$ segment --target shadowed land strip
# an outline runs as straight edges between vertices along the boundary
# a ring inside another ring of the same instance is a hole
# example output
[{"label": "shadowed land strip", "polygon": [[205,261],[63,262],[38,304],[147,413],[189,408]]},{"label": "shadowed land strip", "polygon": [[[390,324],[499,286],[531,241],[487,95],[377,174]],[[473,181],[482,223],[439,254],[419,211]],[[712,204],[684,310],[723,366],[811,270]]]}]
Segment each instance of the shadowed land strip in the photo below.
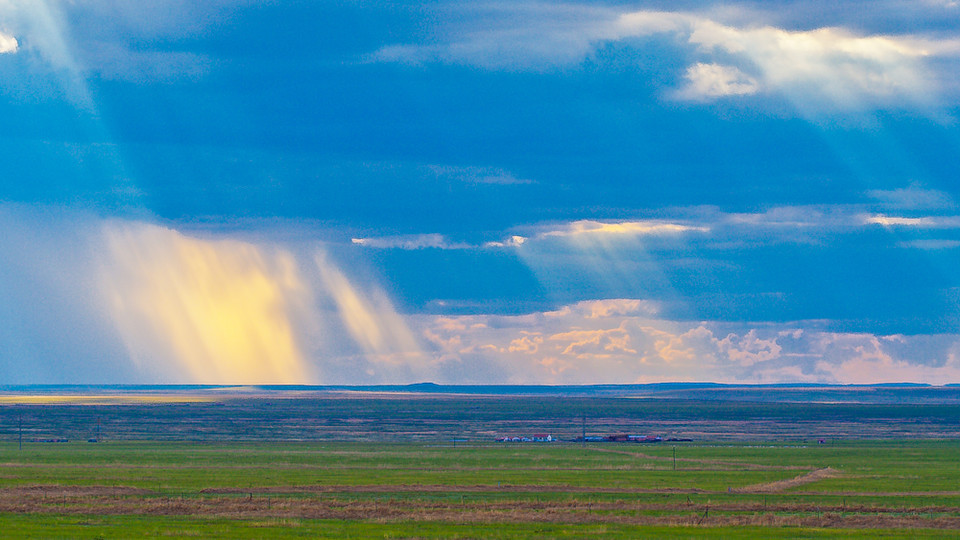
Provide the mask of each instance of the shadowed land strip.
[{"label": "shadowed land strip", "polygon": [[911,507],[843,506],[785,503],[767,505],[756,502],[643,504],[630,501],[534,500],[486,501],[421,499],[417,498],[349,499],[333,497],[309,497],[215,496],[197,495],[182,497],[120,495],[88,495],[64,494],[58,497],[16,494],[9,492],[0,493],[0,513],[28,513],[84,515],[115,515],[206,516],[224,518],[273,518],[371,520],[382,522],[417,521],[493,523],[498,522],[525,523],[543,522],[562,523],[614,523],[643,525],[776,526],[859,528],[919,528],[960,529],[960,508],[941,506]]},{"label": "shadowed land strip", "polygon": [[560,485],[514,485],[510,484],[492,485],[389,484],[367,485],[318,485],[257,487],[250,489],[235,487],[201,489],[200,494],[302,494],[371,493],[531,493],[591,493],[632,494],[659,493],[692,494],[710,493],[709,491],[695,488],[668,488],[658,489]]},{"label": "shadowed land strip", "polygon": [[[159,470],[270,470],[333,470],[337,471],[354,470],[429,471],[436,471],[438,467],[422,466],[407,466],[387,464],[373,465],[324,465],[289,463],[246,465],[236,465],[204,464],[188,465],[124,464],[110,463],[108,468],[122,470],[126,469]],[[589,467],[553,466],[522,466],[523,471],[569,471],[574,472],[597,471],[633,471],[650,469],[625,464]],[[87,464],[55,463],[0,463],[0,468],[13,469],[17,468],[30,469],[101,469],[105,466],[99,463]],[[468,472],[485,471],[493,472],[518,469],[516,467],[494,466],[461,466],[444,464],[443,471],[464,471]],[[714,468],[708,470],[742,470],[739,468]]]},{"label": "shadowed land strip", "polygon": [[126,486],[103,486],[97,485],[81,486],[59,485],[31,485],[27,486],[19,486],[0,489],[0,497],[18,496],[61,497],[65,496],[74,497],[101,496],[126,496],[149,495],[155,492],[150,490]]}]

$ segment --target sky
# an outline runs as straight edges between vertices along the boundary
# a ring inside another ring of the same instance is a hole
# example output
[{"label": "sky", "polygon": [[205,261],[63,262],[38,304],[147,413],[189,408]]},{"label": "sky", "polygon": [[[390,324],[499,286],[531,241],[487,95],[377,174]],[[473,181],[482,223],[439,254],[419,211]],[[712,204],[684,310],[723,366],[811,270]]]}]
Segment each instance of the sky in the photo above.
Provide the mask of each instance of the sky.
[{"label": "sky", "polygon": [[960,3],[950,0],[672,2],[420,2],[188,0],[0,0],[0,384],[405,384],[578,384],[683,381],[734,383],[960,383]]}]

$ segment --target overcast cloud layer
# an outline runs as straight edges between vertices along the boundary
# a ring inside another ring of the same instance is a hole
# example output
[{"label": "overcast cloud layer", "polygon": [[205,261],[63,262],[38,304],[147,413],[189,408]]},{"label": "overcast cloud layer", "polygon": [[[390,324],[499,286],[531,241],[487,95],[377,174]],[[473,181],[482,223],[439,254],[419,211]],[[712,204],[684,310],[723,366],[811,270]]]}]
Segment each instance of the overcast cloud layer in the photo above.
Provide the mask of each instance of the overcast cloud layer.
[{"label": "overcast cloud layer", "polygon": [[837,2],[435,3],[349,4],[163,0],[146,4],[111,1],[0,0],[0,292],[0,383],[534,383],[553,384],[678,381],[960,383],[960,49],[960,9],[955,2]]}]

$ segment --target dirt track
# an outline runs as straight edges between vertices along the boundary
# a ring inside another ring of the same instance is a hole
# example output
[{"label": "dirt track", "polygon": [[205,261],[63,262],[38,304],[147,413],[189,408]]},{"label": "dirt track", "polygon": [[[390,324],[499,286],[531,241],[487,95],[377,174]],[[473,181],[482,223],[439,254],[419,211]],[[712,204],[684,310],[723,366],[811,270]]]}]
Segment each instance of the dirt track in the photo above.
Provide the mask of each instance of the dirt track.
[{"label": "dirt track", "polygon": [[733,492],[744,493],[773,493],[783,491],[787,489],[815,482],[827,478],[835,477],[841,474],[837,471],[829,467],[817,469],[790,479],[752,485],[732,490]]}]

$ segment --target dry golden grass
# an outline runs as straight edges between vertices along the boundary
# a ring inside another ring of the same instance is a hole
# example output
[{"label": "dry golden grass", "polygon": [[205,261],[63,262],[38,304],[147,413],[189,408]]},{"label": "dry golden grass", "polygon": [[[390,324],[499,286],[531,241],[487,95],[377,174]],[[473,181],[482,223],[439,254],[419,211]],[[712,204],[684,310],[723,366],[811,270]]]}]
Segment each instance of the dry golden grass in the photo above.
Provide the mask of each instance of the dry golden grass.
[{"label": "dry golden grass", "polygon": [[865,528],[925,528],[960,529],[960,517],[956,517],[957,508],[936,506],[911,508],[849,506],[825,507],[802,504],[783,504],[769,505],[752,502],[733,502],[718,504],[655,504],[624,501],[586,501],[578,499],[486,501],[427,500],[416,498],[351,499],[332,496],[280,497],[251,493],[244,496],[205,495],[184,497],[161,496],[133,488],[98,486],[82,487],[35,486],[0,490],[0,513],[47,513],[54,514],[206,516],[228,518],[327,519],[396,521],[483,522],[513,522],[616,523],[642,525],[670,525]]}]

